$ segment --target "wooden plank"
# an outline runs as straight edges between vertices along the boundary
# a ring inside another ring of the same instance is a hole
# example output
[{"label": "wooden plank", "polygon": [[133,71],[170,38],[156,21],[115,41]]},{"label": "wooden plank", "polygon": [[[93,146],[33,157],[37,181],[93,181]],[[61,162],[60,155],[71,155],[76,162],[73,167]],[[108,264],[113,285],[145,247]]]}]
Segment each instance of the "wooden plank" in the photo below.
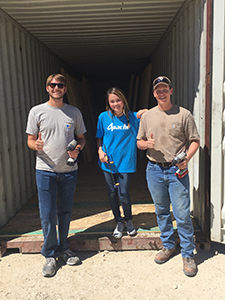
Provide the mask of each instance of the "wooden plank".
[{"label": "wooden plank", "polygon": [[131,75],[129,88],[128,97],[128,104],[130,109],[133,109],[133,99],[134,93],[133,95],[134,91],[134,84],[135,76],[133,75]]},{"label": "wooden plank", "polygon": [[142,74],[140,78],[140,88],[138,100],[138,109],[148,108],[149,106],[149,98],[150,94],[151,78],[152,68],[152,64],[150,63],[145,69]]},{"label": "wooden plank", "polygon": [[72,77],[62,68],[60,70],[62,74],[66,77],[68,86],[67,92],[67,96],[69,104],[75,106],[81,111],[87,131],[85,134],[86,139],[86,143],[84,149],[82,150],[82,154],[85,160],[90,161],[92,160],[94,156],[97,151],[95,136],[96,124],[97,123],[92,120],[97,119],[97,112],[94,113],[94,111],[91,104],[90,93],[88,85],[87,80],[83,78],[81,82]]},{"label": "wooden plank", "polygon": [[135,80],[134,94],[133,99],[133,104],[132,111],[137,111],[138,107],[138,95],[139,81],[139,77],[137,76]]}]

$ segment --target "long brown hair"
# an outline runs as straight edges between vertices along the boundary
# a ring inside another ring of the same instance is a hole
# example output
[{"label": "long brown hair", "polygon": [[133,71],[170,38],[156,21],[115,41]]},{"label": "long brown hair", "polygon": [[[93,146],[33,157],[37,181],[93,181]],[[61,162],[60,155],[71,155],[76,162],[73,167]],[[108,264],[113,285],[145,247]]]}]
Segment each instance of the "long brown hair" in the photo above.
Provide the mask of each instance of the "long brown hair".
[{"label": "long brown hair", "polygon": [[112,87],[107,91],[106,98],[106,111],[110,111],[113,115],[115,115],[114,111],[110,108],[109,101],[108,99],[110,94],[114,94],[123,102],[124,106],[124,113],[126,116],[128,124],[128,128],[130,128],[129,115],[129,108],[127,100],[125,95],[122,90],[116,87]]}]

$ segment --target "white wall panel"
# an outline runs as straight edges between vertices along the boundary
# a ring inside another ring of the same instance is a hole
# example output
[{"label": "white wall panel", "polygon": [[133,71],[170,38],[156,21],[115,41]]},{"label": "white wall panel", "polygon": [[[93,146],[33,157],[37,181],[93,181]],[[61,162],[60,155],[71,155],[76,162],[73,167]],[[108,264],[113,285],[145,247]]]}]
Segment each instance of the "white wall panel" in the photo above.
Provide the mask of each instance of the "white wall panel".
[{"label": "white wall panel", "polygon": [[45,92],[45,81],[48,75],[55,72],[59,72],[63,64],[61,60],[20,26],[0,10],[0,112],[0,226],[4,225],[27,201],[36,191],[34,174],[35,160],[35,153],[29,150],[26,143],[27,137],[25,131],[26,127],[27,115],[30,108],[36,104],[43,102],[47,100],[47,95]]},{"label": "white wall panel", "polygon": [[213,45],[212,54],[213,52],[212,63],[213,68],[212,71],[212,118],[211,126],[212,130],[211,137],[211,210],[211,236],[212,240],[220,242],[225,242],[225,219],[224,215],[225,209],[225,193],[224,188],[225,168],[223,148],[223,144],[225,132],[223,115],[224,111],[224,102],[225,98],[224,93],[224,85],[225,75],[224,73],[225,61],[224,57],[225,53],[225,47],[224,43],[225,33],[225,0],[214,0],[213,17]]}]

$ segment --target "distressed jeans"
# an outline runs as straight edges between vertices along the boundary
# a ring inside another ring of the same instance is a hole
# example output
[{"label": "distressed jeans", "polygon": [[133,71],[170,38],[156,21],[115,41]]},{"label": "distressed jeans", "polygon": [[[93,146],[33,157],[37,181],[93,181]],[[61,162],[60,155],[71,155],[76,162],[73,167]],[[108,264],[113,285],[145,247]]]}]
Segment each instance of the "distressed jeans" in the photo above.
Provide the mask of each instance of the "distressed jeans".
[{"label": "distressed jeans", "polygon": [[[121,221],[123,220],[128,221],[132,219],[131,204],[129,193],[130,173],[121,173],[113,174],[114,178],[114,181],[120,184],[115,189],[114,184],[111,173],[104,171],[103,172],[106,182],[108,191],[108,195],[111,208],[116,222]],[[121,216],[120,207],[120,201],[121,203],[124,214],[124,218]]]},{"label": "distressed jeans", "polygon": [[178,178],[174,175],[178,168],[176,166],[167,168],[148,162],[146,170],[146,177],[149,190],[154,202],[158,225],[161,232],[161,239],[164,247],[170,249],[174,247],[175,243],[174,232],[170,210],[170,203],[172,204],[173,214],[176,220],[178,233],[180,240],[181,251],[182,257],[194,257],[193,251],[195,247],[194,238],[193,234],[194,234],[192,222],[190,214],[189,178],[188,173],[182,178]]},{"label": "distressed jeans", "polygon": [[[72,172],[64,173],[57,173],[39,170],[36,170],[36,180],[38,192],[39,205],[39,209],[41,222],[44,238],[44,243],[41,252],[41,254],[47,258],[50,257],[54,257],[56,258],[59,254],[61,252],[68,249],[70,244],[67,238],[69,229],[73,204],[73,199],[76,186],[77,176],[77,170]],[[57,239],[56,223],[58,226],[58,237]]]}]

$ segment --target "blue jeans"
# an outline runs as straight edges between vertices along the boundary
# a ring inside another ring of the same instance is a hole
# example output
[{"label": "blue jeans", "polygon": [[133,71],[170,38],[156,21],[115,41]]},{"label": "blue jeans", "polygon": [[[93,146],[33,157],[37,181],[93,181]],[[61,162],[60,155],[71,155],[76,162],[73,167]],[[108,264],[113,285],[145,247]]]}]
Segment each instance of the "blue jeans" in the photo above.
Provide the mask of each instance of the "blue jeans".
[{"label": "blue jeans", "polygon": [[[132,219],[131,204],[129,193],[130,173],[121,173],[113,174],[115,182],[120,184],[115,189],[111,173],[104,171],[103,172],[106,181],[108,192],[109,201],[111,206],[112,211],[116,222],[124,220],[127,221]],[[124,214],[124,219],[121,215],[120,210],[120,202],[121,202]]]},{"label": "blue jeans", "polygon": [[[72,172],[64,173],[57,173],[39,170],[36,170],[36,178],[38,193],[40,217],[44,238],[44,243],[41,252],[42,255],[46,257],[54,257],[56,258],[59,254],[61,252],[68,249],[70,244],[67,238],[69,229],[73,204],[73,199],[76,186],[77,176],[77,170]],[[58,238],[57,240],[56,222],[58,225]]]},{"label": "blue jeans", "polygon": [[158,225],[161,232],[161,239],[164,247],[169,249],[173,248],[175,244],[174,233],[170,210],[170,203],[171,201],[174,216],[176,220],[178,233],[180,240],[181,251],[182,257],[194,257],[193,251],[195,247],[194,238],[193,234],[194,234],[192,222],[190,214],[189,178],[188,173],[182,178],[178,178],[174,175],[178,168],[176,166],[167,168],[148,162],[146,170],[146,177],[149,190],[154,202]]}]

